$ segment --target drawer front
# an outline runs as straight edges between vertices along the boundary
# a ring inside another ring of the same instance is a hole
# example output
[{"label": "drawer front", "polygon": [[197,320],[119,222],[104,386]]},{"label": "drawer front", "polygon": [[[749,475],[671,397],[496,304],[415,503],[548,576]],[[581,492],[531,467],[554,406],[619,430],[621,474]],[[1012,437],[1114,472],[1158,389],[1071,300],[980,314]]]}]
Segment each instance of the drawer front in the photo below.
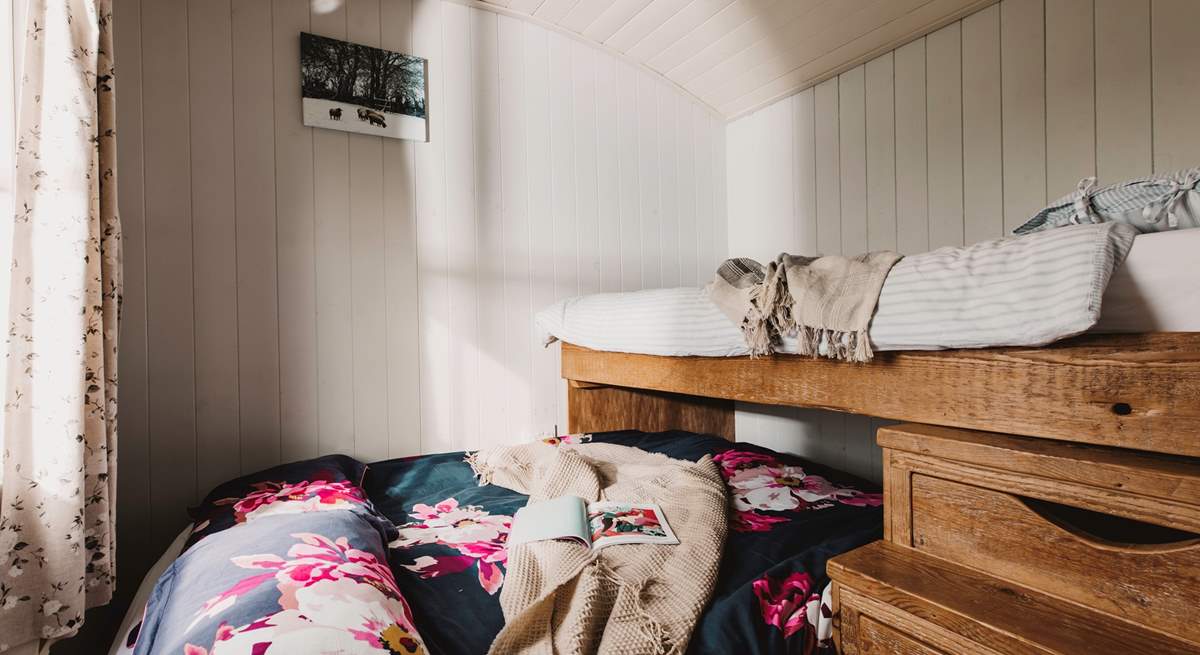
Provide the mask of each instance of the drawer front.
[{"label": "drawer front", "polygon": [[859,619],[858,631],[859,639],[859,655],[946,655],[941,651],[928,646],[891,627],[877,621],[866,615],[861,615]]},{"label": "drawer front", "polygon": [[1007,493],[915,473],[911,479],[912,546],[918,550],[1129,620],[1145,624],[1200,643],[1200,624],[1193,609],[1200,606],[1200,541],[1194,539],[1165,543],[1126,543],[1096,538],[1065,517],[1075,516]]}]

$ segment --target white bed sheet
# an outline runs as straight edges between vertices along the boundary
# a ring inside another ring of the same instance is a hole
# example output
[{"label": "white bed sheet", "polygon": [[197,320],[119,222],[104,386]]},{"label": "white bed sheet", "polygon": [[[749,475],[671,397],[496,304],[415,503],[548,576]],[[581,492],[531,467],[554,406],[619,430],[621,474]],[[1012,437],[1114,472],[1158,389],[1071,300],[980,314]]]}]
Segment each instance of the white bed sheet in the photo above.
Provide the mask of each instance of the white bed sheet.
[{"label": "white bed sheet", "polygon": [[1100,319],[1090,331],[1105,333],[1167,332],[1176,331],[1187,332],[1200,331],[1200,228],[1138,235],[1123,265],[1115,269],[1103,298]]},{"label": "white bed sheet", "polygon": [[[600,350],[674,356],[740,356],[748,353],[740,331],[708,299],[705,290],[697,288],[676,288],[587,296],[562,301],[538,313],[536,324],[545,343],[557,339]],[[1137,235],[1124,262],[1114,270],[1100,302],[1100,316],[1087,332],[1103,333],[1175,331],[1200,331],[1200,271],[1196,268],[1200,253],[1200,229],[1194,229]],[[878,343],[874,328],[871,334],[877,350],[910,349],[914,346],[895,346],[890,342]],[[796,340],[784,338],[780,352],[796,352]],[[933,343],[921,347],[963,347],[944,343]],[[1023,342],[1012,345],[1037,345]]]}]

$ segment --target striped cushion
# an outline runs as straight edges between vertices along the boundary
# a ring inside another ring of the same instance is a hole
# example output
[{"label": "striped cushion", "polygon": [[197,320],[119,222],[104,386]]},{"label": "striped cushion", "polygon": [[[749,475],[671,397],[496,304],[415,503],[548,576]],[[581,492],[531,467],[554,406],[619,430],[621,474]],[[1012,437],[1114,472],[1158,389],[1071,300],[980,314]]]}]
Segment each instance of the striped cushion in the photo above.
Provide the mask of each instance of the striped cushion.
[{"label": "striped cushion", "polygon": [[1105,222],[1118,222],[1131,224],[1142,233],[1200,227],[1200,168],[1122,182],[1097,190],[1095,177],[1081,180],[1077,191],[1055,201],[1022,225],[1013,230],[1014,234],[1024,234],[1066,225]]},{"label": "striped cushion", "polygon": [[[1114,268],[1123,260],[1138,232],[1125,224],[1078,225],[1027,236],[986,242],[963,248],[947,248],[906,258],[897,263],[885,281],[869,333],[875,350],[906,350],[1041,345],[1085,331],[1098,320],[1102,295]],[[557,339],[599,350],[674,356],[736,356],[748,353],[741,331],[710,302],[702,288],[680,288],[589,295],[560,301],[540,312],[535,320],[547,342]],[[785,337],[781,352],[796,352],[796,341]]]}]

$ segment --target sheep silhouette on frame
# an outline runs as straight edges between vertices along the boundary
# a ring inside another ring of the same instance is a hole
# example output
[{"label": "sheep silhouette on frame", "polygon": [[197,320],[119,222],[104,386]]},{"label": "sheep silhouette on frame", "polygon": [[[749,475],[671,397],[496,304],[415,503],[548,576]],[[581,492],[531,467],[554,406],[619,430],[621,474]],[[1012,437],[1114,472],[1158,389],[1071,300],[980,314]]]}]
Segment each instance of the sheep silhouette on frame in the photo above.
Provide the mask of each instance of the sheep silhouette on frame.
[{"label": "sheep silhouette on frame", "polygon": [[303,124],[308,126],[395,138],[428,141],[426,101],[427,60],[405,54],[301,32],[301,59]]}]

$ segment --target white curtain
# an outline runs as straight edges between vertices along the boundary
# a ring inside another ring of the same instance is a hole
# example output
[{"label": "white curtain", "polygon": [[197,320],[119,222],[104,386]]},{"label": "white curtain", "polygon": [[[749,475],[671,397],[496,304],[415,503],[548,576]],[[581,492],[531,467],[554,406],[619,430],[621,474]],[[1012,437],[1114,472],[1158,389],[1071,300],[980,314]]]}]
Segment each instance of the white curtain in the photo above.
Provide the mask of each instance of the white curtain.
[{"label": "white curtain", "polygon": [[0,557],[0,640],[0,652],[37,639],[66,637],[80,629],[85,609],[108,602],[112,594],[115,569],[115,468],[118,311],[120,302],[120,230],[116,214],[113,75],[111,52],[111,0],[29,0],[26,14],[23,62],[16,79],[19,89],[10,298],[5,338],[7,378],[4,390],[4,439],[0,459]]}]

